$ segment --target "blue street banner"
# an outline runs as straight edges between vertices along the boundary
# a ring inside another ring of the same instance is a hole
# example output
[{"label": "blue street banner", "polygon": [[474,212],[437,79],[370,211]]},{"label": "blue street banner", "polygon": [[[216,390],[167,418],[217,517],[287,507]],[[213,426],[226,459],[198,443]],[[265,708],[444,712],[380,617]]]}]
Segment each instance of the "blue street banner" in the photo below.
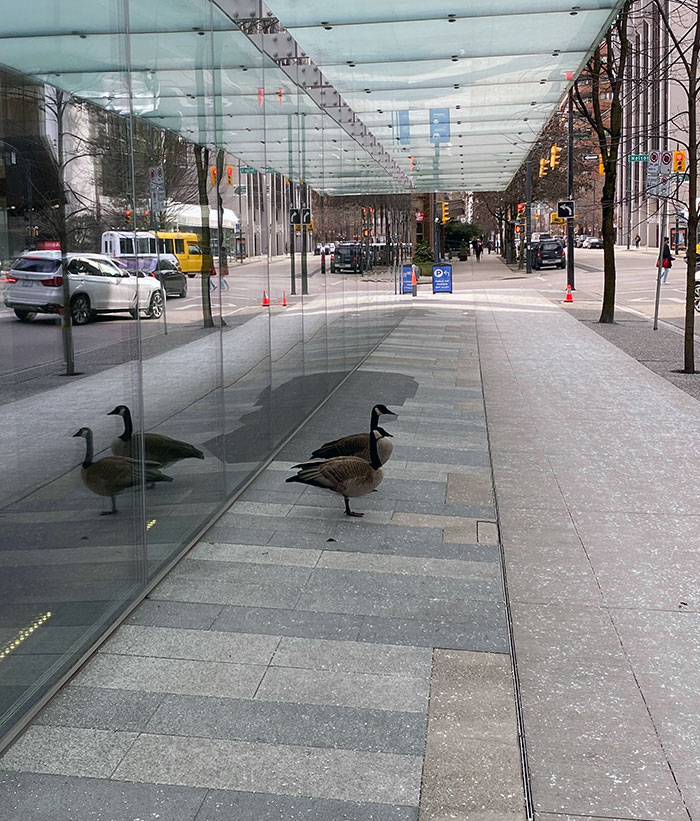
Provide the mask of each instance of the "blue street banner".
[{"label": "blue street banner", "polygon": [[410,265],[403,265],[402,272],[402,294],[412,294],[412,286],[413,266],[409,264]]},{"label": "blue street banner", "polygon": [[452,266],[448,264],[441,265],[433,265],[433,277],[432,279],[433,293],[452,293]]},{"label": "blue street banner", "polygon": [[441,108],[437,109],[430,109],[430,143],[437,144],[449,142],[450,138],[450,114],[448,108]]},{"label": "blue street banner", "polygon": [[398,110],[398,134],[400,143],[405,145],[410,144],[410,131],[409,110]]}]

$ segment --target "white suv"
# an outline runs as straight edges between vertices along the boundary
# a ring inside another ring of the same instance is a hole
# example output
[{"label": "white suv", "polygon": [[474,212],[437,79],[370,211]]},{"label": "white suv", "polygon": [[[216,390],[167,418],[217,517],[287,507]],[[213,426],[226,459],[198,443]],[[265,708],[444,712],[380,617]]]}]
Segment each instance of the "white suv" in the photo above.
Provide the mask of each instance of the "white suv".
[{"label": "white suv", "polygon": [[[164,309],[164,295],[159,280],[148,277],[138,277],[119,267],[107,255],[67,253],[71,319],[74,325],[84,325],[98,313],[129,312],[136,319],[140,310],[147,318],[160,318]],[[62,262],[59,250],[26,252],[15,261],[7,274],[3,304],[12,309],[21,321],[30,321],[39,313],[62,313],[64,303]]]}]

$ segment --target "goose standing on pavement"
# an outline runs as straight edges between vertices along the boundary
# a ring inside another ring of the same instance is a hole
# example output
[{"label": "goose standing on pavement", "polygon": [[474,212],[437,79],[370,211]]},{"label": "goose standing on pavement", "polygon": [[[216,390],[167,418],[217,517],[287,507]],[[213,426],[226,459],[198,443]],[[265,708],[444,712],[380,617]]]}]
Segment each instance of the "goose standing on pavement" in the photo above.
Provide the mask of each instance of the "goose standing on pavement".
[{"label": "goose standing on pavement", "polygon": [[312,452],[312,456],[317,458],[326,459],[343,456],[359,457],[370,461],[370,435],[372,431],[379,429],[382,435],[378,442],[378,449],[380,464],[385,464],[391,456],[393,449],[393,443],[389,440],[393,437],[383,429],[378,428],[379,419],[381,415],[397,415],[382,404],[378,404],[373,407],[371,416],[370,433],[362,433],[352,434],[326,443]]},{"label": "goose standing on pavement", "polygon": [[379,429],[374,429],[369,436],[369,461],[359,457],[341,456],[321,461],[312,461],[293,466],[300,471],[296,475],[286,479],[286,482],[296,482],[328,490],[343,496],[345,504],[345,514],[352,517],[362,517],[364,513],[354,512],[349,507],[349,499],[365,495],[375,490],[383,479],[382,463],[379,458],[378,445],[384,437]]},{"label": "goose standing on pavement", "polygon": [[172,478],[160,472],[160,465],[154,462],[146,461],[143,469],[139,461],[119,456],[108,456],[93,462],[93,435],[90,428],[82,427],[73,437],[84,437],[86,444],[86,454],[81,469],[81,478],[86,487],[97,495],[111,497],[111,511],[105,511],[99,515],[117,514],[116,496],[130,488],[139,486],[145,483],[171,482]]},{"label": "goose standing on pavement", "polygon": [[112,441],[111,446],[113,455],[135,459],[141,459],[140,449],[143,446],[145,460],[159,463],[161,467],[167,467],[181,460],[189,458],[204,459],[204,453],[190,444],[164,435],[152,433],[140,434],[134,434],[130,409],[125,405],[118,405],[107,415],[118,415],[122,417],[124,424],[124,432]]}]

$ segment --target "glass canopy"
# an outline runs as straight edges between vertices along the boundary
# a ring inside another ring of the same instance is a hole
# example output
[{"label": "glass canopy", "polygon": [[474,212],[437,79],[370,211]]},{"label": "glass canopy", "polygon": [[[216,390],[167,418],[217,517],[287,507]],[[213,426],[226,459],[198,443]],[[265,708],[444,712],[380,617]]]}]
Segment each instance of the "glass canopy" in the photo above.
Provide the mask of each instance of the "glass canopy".
[{"label": "glass canopy", "polygon": [[512,0],[420,3],[413,0],[356,0],[350,5],[323,0],[270,0],[268,6],[310,59],[275,57],[277,35],[244,33],[241,28],[262,5],[231,0],[124,0],[117,14],[113,0],[24,0],[21,16],[11,0],[0,0],[3,21],[0,62],[5,66],[111,110],[141,116],[197,142],[219,146],[259,171],[271,168],[326,193],[345,193],[503,189],[512,177],[622,0],[579,0],[576,5],[555,0],[532,0],[526,7]]}]

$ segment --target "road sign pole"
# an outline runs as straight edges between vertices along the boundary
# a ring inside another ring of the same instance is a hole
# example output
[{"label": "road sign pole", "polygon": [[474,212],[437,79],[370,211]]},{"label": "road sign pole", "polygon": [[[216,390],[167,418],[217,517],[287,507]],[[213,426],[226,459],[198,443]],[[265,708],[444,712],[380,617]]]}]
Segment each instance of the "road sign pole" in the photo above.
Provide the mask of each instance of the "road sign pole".
[{"label": "road sign pole", "polygon": [[[568,196],[569,200],[573,200],[574,196],[574,172],[573,151],[574,147],[573,116],[573,89],[570,89],[568,100],[568,166],[567,170],[568,188]],[[567,220],[567,283],[575,291],[574,264],[574,218],[570,216]]]}]

